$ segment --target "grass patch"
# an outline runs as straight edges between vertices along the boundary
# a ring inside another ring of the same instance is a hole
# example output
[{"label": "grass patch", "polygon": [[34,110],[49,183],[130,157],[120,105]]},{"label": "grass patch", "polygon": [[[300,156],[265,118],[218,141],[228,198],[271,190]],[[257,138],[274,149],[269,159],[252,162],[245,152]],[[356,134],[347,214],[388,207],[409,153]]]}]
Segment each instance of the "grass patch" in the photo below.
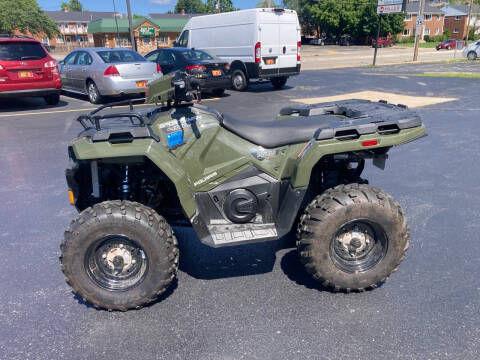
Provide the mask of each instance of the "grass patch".
[{"label": "grass patch", "polygon": [[480,73],[451,73],[431,72],[427,72],[425,73],[409,74],[405,74],[405,76],[429,77],[436,77],[455,78],[480,78]]},{"label": "grass patch", "polygon": [[[427,42],[423,43],[419,43],[419,47],[422,48],[436,48],[436,47],[438,43],[434,42]],[[414,47],[414,43],[404,43],[400,42],[395,44],[397,45],[395,46],[408,47]]]}]

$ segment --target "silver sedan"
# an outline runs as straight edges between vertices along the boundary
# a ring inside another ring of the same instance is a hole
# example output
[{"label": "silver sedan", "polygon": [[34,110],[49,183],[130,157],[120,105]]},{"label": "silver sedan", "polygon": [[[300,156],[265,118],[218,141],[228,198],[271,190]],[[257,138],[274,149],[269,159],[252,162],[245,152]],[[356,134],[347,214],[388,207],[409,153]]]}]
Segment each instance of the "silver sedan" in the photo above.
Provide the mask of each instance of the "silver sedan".
[{"label": "silver sedan", "polygon": [[67,55],[65,59],[59,63],[59,67],[63,90],[88,95],[90,102],[97,104],[101,102],[103,96],[120,96],[128,94],[138,94],[144,93],[149,82],[154,80],[162,76],[161,70],[158,64],[150,62],[133,50],[122,48],[87,48],[73,51]]}]

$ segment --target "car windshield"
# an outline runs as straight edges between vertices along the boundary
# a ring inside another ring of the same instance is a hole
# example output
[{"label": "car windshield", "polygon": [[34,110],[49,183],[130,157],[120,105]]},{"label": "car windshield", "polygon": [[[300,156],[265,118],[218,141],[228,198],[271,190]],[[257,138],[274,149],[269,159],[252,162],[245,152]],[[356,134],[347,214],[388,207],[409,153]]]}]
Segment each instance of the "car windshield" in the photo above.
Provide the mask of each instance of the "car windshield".
[{"label": "car windshield", "polygon": [[107,50],[105,51],[97,51],[98,54],[102,59],[105,63],[117,63],[138,62],[146,62],[146,59],[136,52],[131,50]]},{"label": "car windshield", "polygon": [[217,58],[213,55],[205,51],[197,50],[183,50],[185,51],[181,51],[181,54],[185,59],[190,60],[217,60]]},{"label": "car windshield", "polygon": [[44,59],[47,55],[46,53],[40,44],[35,42],[15,41],[10,41],[6,42],[0,42],[0,60],[7,61],[35,60]]}]

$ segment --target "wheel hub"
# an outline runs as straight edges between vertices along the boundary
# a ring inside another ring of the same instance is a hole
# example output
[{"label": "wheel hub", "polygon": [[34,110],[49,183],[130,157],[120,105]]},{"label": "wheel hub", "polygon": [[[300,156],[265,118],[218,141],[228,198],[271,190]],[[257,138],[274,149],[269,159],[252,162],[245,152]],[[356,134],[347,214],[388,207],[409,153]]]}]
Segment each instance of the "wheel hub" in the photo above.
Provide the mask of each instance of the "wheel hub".
[{"label": "wheel hub", "polygon": [[369,244],[372,244],[373,238],[367,232],[363,233],[357,230],[345,232],[339,235],[336,240],[339,243],[340,247],[339,249],[341,253],[339,255],[343,257],[347,256],[353,259],[360,257],[369,248]]},{"label": "wheel hub", "polygon": [[126,271],[131,268],[134,263],[135,265],[135,261],[133,258],[131,253],[122,246],[117,248],[113,248],[103,255],[105,259],[107,266],[115,273],[120,273]]}]

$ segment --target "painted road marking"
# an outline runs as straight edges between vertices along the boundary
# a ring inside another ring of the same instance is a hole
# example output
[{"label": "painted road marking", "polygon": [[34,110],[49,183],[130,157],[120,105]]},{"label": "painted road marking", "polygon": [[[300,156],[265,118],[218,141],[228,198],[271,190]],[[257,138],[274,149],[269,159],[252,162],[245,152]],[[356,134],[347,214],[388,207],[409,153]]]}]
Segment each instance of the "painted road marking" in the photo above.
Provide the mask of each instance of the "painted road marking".
[{"label": "painted road marking", "polygon": [[393,104],[402,104],[412,108],[432,105],[454,101],[458,101],[458,98],[427,97],[423,96],[414,96],[408,95],[374,91],[360,91],[362,92],[347,93],[339,95],[320,97],[296,99],[292,99],[293,101],[305,104],[313,104],[318,103],[338,101],[352,99],[359,99],[375,101],[385,100]]},{"label": "painted road marking", "polygon": [[[47,115],[61,113],[83,112],[95,110],[98,107],[89,107],[87,108],[82,108],[63,110],[44,111],[30,112],[20,113],[18,112],[6,114],[0,114],[0,118],[7,117],[24,116]],[[202,99],[202,102],[207,101],[212,101],[221,99],[219,98],[209,98],[207,99]],[[133,107],[144,106],[156,106],[153,104],[138,104]],[[129,104],[124,106],[115,106],[114,109],[121,108],[129,108]]]}]

